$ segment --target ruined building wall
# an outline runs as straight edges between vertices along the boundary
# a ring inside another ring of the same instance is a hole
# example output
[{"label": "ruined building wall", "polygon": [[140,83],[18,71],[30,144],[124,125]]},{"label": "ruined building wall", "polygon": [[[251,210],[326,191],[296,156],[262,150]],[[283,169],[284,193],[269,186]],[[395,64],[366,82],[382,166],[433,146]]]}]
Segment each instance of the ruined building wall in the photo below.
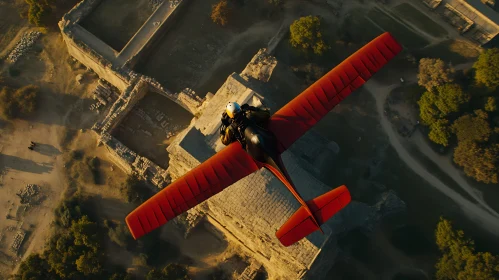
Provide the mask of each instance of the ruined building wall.
[{"label": "ruined building wall", "polygon": [[[178,20],[180,16],[179,16],[188,6],[191,0],[186,0],[178,1],[178,5],[172,7],[173,1],[165,0],[164,5],[169,5],[174,9],[165,21],[161,22],[158,28],[158,31],[153,34],[146,43],[140,49],[135,55],[127,60],[126,66],[132,68],[143,58],[144,54],[148,53],[154,48],[157,43],[159,43],[164,36]],[[134,37],[141,32],[142,28],[146,25],[144,24],[134,36]],[[133,41],[133,36],[132,38],[130,41]],[[151,18],[154,13],[150,16]],[[146,20],[146,24],[148,23]]]},{"label": "ruined building wall", "polygon": [[99,142],[105,145],[109,153],[110,158],[114,162],[124,171],[128,174],[131,174],[133,171],[131,163],[135,161],[137,154],[129,149],[118,140],[107,133],[101,133],[100,136]]},{"label": "ruined building wall", "polygon": [[147,93],[148,89],[148,84],[144,81],[141,80],[133,86],[128,87],[120,96],[116,102],[115,102],[102,122],[94,124],[93,129],[99,131],[110,133],[122,120],[133,108],[138,101]]},{"label": "ruined building wall", "polygon": [[64,15],[63,20],[70,22],[72,24],[77,24],[83,19],[91,13],[103,0],[82,0],[76,5],[67,13]]},{"label": "ruined building wall", "polygon": [[[98,54],[91,48],[87,46],[84,42],[79,40],[72,37],[70,32],[62,32],[63,40],[65,41],[69,54],[83,64],[88,68],[93,70],[100,78],[104,79],[117,88],[121,91],[125,90],[129,85],[129,81],[123,76],[117,75],[116,70],[112,69],[112,64],[107,60]],[[77,26],[93,37],[97,40],[101,40],[79,26]]]},{"label": "ruined building wall", "polygon": [[78,60],[88,68],[96,72],[100,78],[103,78],[122,91],[130,84],[130,78],[128,74],[129,70],[117,69],[113,69],[112,62],[117,53],[110,47],[101,40],[77,24],[87,16],[100,4],[101,0],[83,0],[67,13],[66,13],[58,24],[65,42],[67,46],[69,54]]}]

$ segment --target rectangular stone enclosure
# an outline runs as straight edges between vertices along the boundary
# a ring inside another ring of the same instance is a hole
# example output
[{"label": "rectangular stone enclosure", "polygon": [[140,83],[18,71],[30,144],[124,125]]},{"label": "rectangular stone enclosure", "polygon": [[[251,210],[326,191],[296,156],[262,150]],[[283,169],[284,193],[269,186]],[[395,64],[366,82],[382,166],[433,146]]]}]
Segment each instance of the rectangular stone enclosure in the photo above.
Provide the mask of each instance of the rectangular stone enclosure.
[{"label": "rectangular stone enclosure", "polygon": [[192,115],[187,111],[176,103],[158,93],[149,91],[133,108],[117,126],[111,134],[128,147],[140,155],[149,159],[165,170],[168,166],[169,160],[168,153],[166,149],[173,139],[176,134],[187,127],[192,119]]},{"label": "rectangular stone enclosure", "polygon": [[230,22],[225,26],[220,26],[212,22],[210,15],[211,7],[219,0],[205,0],[203,1],[191,1],[181,17],[171,27],[161,39],[153,43],[143,55],[135,68],[137,72],[154,78],[173,92],[179,92],[187,87],[193,89],[199,97],[204,97],[209,92],[215,92],[224,83],[228,76],[234,72],[238,73],[242,71],[246,65],[260,48],[265,47],[270,38],[275,35],[281,23],[265,20],[256,12],[258,4],[248,0],[244,5],[231,3],[231,14],[229,18]]},{"label": "rectangular stone enclosure", "polygon": [[117,51],[119,53],[128,42],[142,26],[153,12],[156,6],[152,5],[150,0],[104,0],[79,24],[83,27]]}]

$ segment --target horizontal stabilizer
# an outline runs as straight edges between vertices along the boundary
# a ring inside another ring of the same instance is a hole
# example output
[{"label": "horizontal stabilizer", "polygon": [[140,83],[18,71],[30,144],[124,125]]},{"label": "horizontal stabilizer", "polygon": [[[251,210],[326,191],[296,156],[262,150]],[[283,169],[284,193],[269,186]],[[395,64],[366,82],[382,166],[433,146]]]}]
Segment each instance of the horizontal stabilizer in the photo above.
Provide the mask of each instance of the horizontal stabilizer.
[{"label": "horizontal stabilizer", "polygon": [[351,197],[349,192],[346,186],[343,185],[322,195],[311,200],[307,201],[307,204],[314,215],[317,221],[321,224],[325,223],[329,219],[343,208],[351,201]]},{"label": "horizontal stabilizer", "polygon": [[[309,209],[304,206],[300,207],[281,227],[276,233],[276,236],[285,247],[290,246],[320,228],[318,227],[323,224],[334,215],[348,204],[351,200],[350,194],[347,188],[343,185],[318,197],[306,202]],[[319,225],[317,225],[314,220],[314,216]],[[313,218],[310,214],[310,211],[313,215]]]}]

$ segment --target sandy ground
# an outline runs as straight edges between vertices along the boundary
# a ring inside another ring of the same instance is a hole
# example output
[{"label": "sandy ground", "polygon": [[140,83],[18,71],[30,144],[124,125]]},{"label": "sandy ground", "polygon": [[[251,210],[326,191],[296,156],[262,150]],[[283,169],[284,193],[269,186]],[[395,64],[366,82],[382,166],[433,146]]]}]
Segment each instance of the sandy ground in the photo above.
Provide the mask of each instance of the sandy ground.
[{"label": "sandy ground", "polygon": [[[86,77],[87,83],[80,86],[75,83],[76,74],[83,73],[83,69],[73,71],[67,63],[68,55],[59,33],[50,33],[42,36],[35,48],[44,49],[39,53],[31,51],[13,66],[21,72],[20,76],[9,79],[9,83],[15,86],[21,86],[32,84],[40,87],[40,104],[34,116],[24,120],[15,120],[9,123],[4,123],[0,137],[1,152],[0,157],[0,166],[2,173],[0,192],[0,206],[1,212],[15,216],[17,210],[20,205],[20,199],[14,194],[27,184],[35,184],[40,186],[44,199],[39,205],[35,205],[18,215],[16,220],[7,219],[5,214],[0,217],[0,231],[6,233],[5,238],[0,243],[2,255],[8,260],[0,263],[0,270],[3,275],[15,267],[16,261],[30,254],[41,250],[50,234],[50,224],[53,218],[53,210],[57,205],[66,187],[62,155],[64,151],[60,144],[60,138],[66,129],[74,127],[84,127],[90,123],[90,118],[95,118],[93,113],[80,112],[78,116],[73,115],[74,111],[83,111],[83,106],[88,104],[87,91],[90,85],[91,77]],[[7,226],[13,226],[28,232],[17,256],[9,250],[12,232],[5,231]],[[38,144],[33,151],[27,149],[31,140]],[[7,70],[10,65],[6,62],[3,66],[3,71]]]},{"label": "sandy ground", "polygon": [[17,42],[18,34],[23,34],[19,32],[28,28],[27,25],[26,20],[21,18],[20,12],[28,8],[24,1],[18,0],[10,1],[0,1],[0,57],[6,56],[7,51],[10,50],[14,42]]}]

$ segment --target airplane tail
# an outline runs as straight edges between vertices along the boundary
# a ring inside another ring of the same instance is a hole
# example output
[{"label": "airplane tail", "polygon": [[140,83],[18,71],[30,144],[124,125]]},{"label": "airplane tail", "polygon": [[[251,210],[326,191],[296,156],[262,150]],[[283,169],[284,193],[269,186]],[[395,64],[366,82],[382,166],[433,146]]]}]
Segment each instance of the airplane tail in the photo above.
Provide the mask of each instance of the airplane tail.
[{"label": "airplane tail", "polygon": [[[329,219],[348,204],[352,200],[349,192],[345,185],[343,185],[322,195],[306,202],[307,205],[310,211],[309,212],[305,206],[302,206],[286,221],[276,233],[276,236],[285,247],[290,246],[313,232],[320,229],[320,225],[324,224]],[[319,224],[315,223],[314,218]],[[312,213],[313,217],[309,214]]]}]

